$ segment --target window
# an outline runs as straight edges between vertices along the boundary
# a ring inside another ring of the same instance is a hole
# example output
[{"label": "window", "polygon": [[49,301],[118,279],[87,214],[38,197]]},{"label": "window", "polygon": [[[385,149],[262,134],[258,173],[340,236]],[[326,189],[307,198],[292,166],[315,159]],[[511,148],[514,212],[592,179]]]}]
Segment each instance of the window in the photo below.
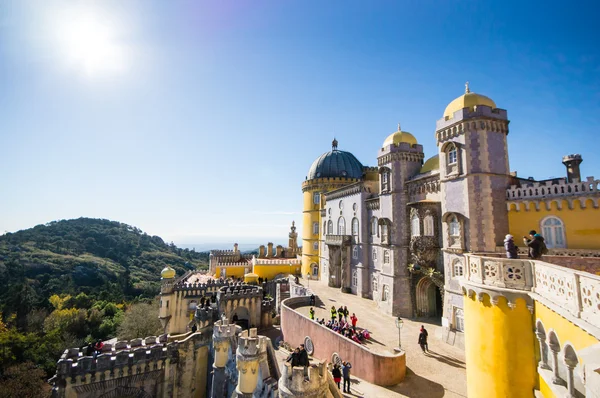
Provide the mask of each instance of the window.
[{"label": "window", "polygon": [[374,277],[373,276],[372,285],[372,290],[374,293],[378,292],[378,282],[376,278]]},{"label": "window", "polygon": [[354,259],[358,259],[358,254],[359,256],[358,252],[359,252],[358,246],[353,246],[352,251],[352,258]]},{"label": "window", "polygon": [[313,203],[316,204],[320,204],[320,193],[318,192],[314,192],[313,195]]},{"label": "window", "polygon": [[345,229],[345,220],[342,216],[338,219],[338,223],[337,227],[338,229],[337,234],[340,235],[345,235],[346,230]]},{"label": "window", "polygon": [[324,221],[323,226],[323,230],[322,228],[323,234],[324,235],[326,235],[327,231],[327,221]]},{"label": "window", "polygon": [[420,221],[418,216],[415,212],[411,217],[411,236],[414,237],[419,236],[421,235],[420,230]]},{"label": "window", "polygon": [[448,163],[449,165],[456,164],[457,162],[457,150],[456,146],[453,145],[449,147],[447,154],[448,159]]},{"label": "window", "polygon": [[319,231],[319,226],[318,222],[313,222],[313,234],[314,234],[318,235]]},{"label": "window", "polygon": [[314,242],[313,245],[313,250],[318,252],[319,248],[319,244],[318,242]]},{"label": "window", "polygon": [[314,277],[318,277],[318,265],[314,263],[312,265],[312,276]]},{"label": "window", "polygon": [[352,221],[352,235],[356,237],[358,237],[359,233],[359,223],[358,218],[354,217]]},{"label": "window", "polygon": [[374,262],[378,261],[377,260],[377,250],[374,248],[373,247],[372,253],[372,257]]},{"label": "window", "polygon": [[342,210],[344,206],[343,205],[343,201],[341,201],[340,200],[339,205],[340,210]]},{"label": "window", "polygon": [[456,277],[462,277],[463,275],[463,265],[461,261],[459,260],[455,260],[453,264],[453,270],[452,268],[453,276]]},{"label": "window", "polygon": [[454,326],[455,330],[463,332],[464,330],[464,314],[463,309],[457,307],[453,307],[454,317]]},{"label": "window", "polygon": [[377,217],[373,217],[371,221],[371,233],[373,236],[377,235],[378,229],[378,221]]},{"label": "window", "polygon": [[460,234],[460,224],[459,226],[458,218],[454,215],[453,215],[449,218],[448,222],[449,226],[449,235],[453,237],[458,237]]},{"label": "window", "polygon": [[333,224],[331,220],[329,220],[328,223],[327,233],[329,234],[333,234]]},{"label": "window", "polygon": [[385,250],[384,253],[384,264],[389,264],[390,262],[390,252],[387,250]]},{"label": "window", "polygon": [[384,168],[380,170],[381,177],[381,191],[389,191],[390,189],[390,171],[388,168]]},{"label": "window", "polygon": [[382,300],[383,301],[388,301],[389,297],[389,289],[388,285],[383,285]]},{"label": "window", "polygon": [[389,228],[387,224],[382,224],[381,227],[381,236],[383,243],[390,243],[388,242],[389,236]]},{"label": "window", "polygon": [[566,248],[565,231],[563,222],[559,218],[552,216],[542,219],[542,233],[545,240],[546,246],[549,248]]},{"label": "window", "polygon": [[358,277],[357,272],[355,269],[352,273],[352,285],[353,287],[357,287],[358,283]]},{"label": "window", "polygon": [[432,215],[426,215],[423,221],[424,227],[424,236],[434,236],[434,220]]}]

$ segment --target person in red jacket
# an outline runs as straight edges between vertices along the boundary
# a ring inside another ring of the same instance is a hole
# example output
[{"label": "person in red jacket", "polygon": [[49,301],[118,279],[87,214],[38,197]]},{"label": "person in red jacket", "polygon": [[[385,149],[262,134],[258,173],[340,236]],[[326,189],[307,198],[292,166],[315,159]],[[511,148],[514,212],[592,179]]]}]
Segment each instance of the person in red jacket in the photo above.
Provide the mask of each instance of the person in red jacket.
[{"label": "person in red jacket", "polygon": [[350,319],[352,323],[353,329],[356,330],[356,326],[358,319],[355,314],[354,312],[351,317],[350,318]]}]

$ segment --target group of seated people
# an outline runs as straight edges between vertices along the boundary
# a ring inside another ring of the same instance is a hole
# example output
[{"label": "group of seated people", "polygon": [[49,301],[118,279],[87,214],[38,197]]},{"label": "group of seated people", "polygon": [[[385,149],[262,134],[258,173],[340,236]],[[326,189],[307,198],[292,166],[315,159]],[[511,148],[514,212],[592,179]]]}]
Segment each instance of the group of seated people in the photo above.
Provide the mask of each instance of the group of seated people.
[{"label": "group of seated people", "polygon": [[370,334],[368,330],[365,329],[357,331],[350,323],[343,320],[330,320],[326,322],[324,318],[320,319],[318,317],[315,321],[320,324],[360,344],[365,340],[370,338]]}]

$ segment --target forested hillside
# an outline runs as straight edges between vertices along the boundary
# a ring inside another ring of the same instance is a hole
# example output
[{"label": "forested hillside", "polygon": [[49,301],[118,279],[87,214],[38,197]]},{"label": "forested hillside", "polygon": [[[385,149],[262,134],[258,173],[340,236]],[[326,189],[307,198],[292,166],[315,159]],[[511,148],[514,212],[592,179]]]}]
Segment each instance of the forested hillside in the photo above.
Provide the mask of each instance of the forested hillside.
[{"label": "forested hillside", "polygon": [[0,236],[0,347],[0,384],[2,384],[3,369],[24,361],[32,362],[51,375],[58,354],[67,346],[83,344],[85,340],[115,338],[130,305],[137,302],[150,302],[159,292],[160,272],[168,264],[180,275],[189,269],[208,268],[208,253],[201,253],[167,244],[159,236],[150,236],[135,227],[109,220],[81,218],[80,219],[56,221],[25,230]]}]

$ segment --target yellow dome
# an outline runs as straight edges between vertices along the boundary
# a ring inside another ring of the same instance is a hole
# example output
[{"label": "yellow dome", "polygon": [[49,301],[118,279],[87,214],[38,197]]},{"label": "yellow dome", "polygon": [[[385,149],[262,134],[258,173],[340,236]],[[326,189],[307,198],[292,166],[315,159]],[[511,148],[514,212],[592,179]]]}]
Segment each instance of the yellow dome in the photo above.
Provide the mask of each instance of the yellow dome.
[{"label": "yellow dome", "polygon": [[471,92],[467,82],[466,87],[465,94],[453,100],[446,108],[443,115],[445,119],[449,119],[453,118],[455,112],[464,108],[468,108],[472,110],[475,106],[482,105],[488,106],[493,109],[497,108],[497,107],[494,101],[488,97],[478,94]]},{"label": "yellow dome", "polygon": [[411,146],[417,144],[416,138],[410,133],[405,131],[401,131],[399,124],[398,126],[398,130],[387,137],[384,142],[383,145],[384,148],[392,144],[397,145],[404,142],[410,144]]},{"label": "yellow dome", "polygon": [[434,170],[438,170],[439,168],[439,155],[434,155],[425,162],[420,170],[420,173],[425,173]]},{"label": "yellow dome", "polygon": [[176,273],[176,271],[172,268],[170,266],[166,266],[161,272],[161,278],[164,279],[171,279],[175,277]]}]

